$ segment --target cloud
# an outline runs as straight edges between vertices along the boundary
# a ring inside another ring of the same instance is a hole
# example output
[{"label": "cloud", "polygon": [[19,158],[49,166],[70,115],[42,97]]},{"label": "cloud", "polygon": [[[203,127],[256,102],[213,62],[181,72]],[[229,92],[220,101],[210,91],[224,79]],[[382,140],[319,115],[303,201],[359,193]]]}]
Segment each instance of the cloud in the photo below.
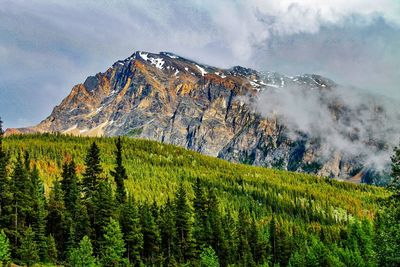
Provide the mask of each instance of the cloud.
[{"label": "cloud", "polygon": [[[250,0],[246,1],[209,0],[145,1],[80,1],[76,0],[62,1],[49,0],[41,1],[3,0],[0,6],[0,89],[3,96],[0,100],[0,113],[4,118],[7,126],[26,126],[17,121],[25,120],[35,123],[49,114],[51,110],[69,91],[74,84],[84,81],[85,77],[104,70],[118,59],[126,58],[136,50],[159,51],[170,51],[212,65],[223,67],[241,65],[257,68],[300,73],[312,71],[349,83],[371,84],[372,80],[379,84],[385,83],[383,91],[393,90],[398,75],[396,62],[400,62],[396,46],[400,38],[400,6],[397,0],[381,0],[378,4],[360,0],[312,1],[308,0],[298,1],[279,0],[273,1]],[[348,51],[363,51],[355,60],[364,59],[373,54],[377,67],[362,62],[357,67],[364,67],[364,71],[354,72],[357,79],[346,78],[347,71],[335,71],[338,67],[352,71],[354,66],[347,56]],[[331,47],[324,59],[325,44],[316,42],[320,36],[327,40],[327,28],[338,38],[348,38],[348,50],[340,50],[340,45]],[[368,43],[362,43],[362,36],[358,36],[354,42],[349,37],[376,24],[381,19],[383,27],[369,32]],[[382,30],[393,29],[381,40],[371,40]],[[367,72],[370,82],[363,83],[362,72]],[[315,50],[319,56],[305,57]],[[291,64],[296,57],[302,64]],[[372,71],[377,68],[383,73]],[[9,107],[15,104],[19,109]],[[286,47],[293,51],[285,51]]]},{"label": "cloud", "polygon": [[318,140],[322,146],[322,154],[320,159],[331,159],[336,150],[346,159],[360,158],[366,166],[379,170],[387,170],[392,150],[399,140],[400,134],[400,112],[397,108],[400,102],[374,95],[348,87],[338,86],[333,89],[323,88],[319,89],[296,85],[290,85],[282,88],[265,88],[255,102],[256,110],[266,117],[277,117],[280,122],[287,127],[288,133],[292,140],[299,140],[306,134],[310,139],[307,145],[310,145],[310,140]]}]

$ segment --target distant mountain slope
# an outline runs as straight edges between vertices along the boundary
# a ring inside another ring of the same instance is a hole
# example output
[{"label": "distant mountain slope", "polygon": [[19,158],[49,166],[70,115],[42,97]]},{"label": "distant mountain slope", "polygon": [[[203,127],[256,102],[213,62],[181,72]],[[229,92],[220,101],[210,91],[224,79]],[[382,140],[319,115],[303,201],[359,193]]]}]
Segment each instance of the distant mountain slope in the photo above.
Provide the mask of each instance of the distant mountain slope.
[{"label": "distant mountain slope", "polygon": [[[334,147],[329,147],[317,137],[298,131],[280,119],[279,114],[269,114],[262,116],[255,104],[262,91],[272,89],[299,88],[321,92],[322,97],[336,88],[336,84],[330,80],[317,75],[308,75],[289,77],[275,73],[263,73],[250,69],[237,66],[230,69],[221,69],[200,64],[166,52],[155,54],[144,52],[136,52],[131,57],[117,62],[106,71],[87,78],[83,84],[76,85],[68,96],[53,110],[52,114],[38,125],[33,128],[13,130],[23,132],[59,132],[76,135],[89,136],[109,136],[122,135],[150,139],[181,146],[192,150],[231,161],[317,174],[334,178],[370,179],[365,175],[370,173],[364,155],[349,156]],[[354,109],[339,102],[323,100],[335,122],[343,118],[349,119],[351,124]],[[387,149],[387,147],[378,141],[364,144],[375,148]]]}]

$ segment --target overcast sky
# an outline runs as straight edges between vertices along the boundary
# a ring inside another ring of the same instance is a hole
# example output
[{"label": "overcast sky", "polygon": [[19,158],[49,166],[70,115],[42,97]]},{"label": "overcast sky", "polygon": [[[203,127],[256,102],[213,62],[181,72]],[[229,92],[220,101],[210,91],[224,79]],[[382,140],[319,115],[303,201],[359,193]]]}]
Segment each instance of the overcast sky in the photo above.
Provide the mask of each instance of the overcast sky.
[{"label": "overcast sky", "polygon": [[324,75],[344,85],[351,85],[379,94],[400,99],[400,0],[311,0],[295,1],[285,0],[201,1],[197,0],[155,1],[60,1],[42,0],[38,1],[0,0],[0,115],[5,122],[5,127],[21,127],[35,124],[49,115],[51,111],[70,91],[73,85],[83,82],[87,76],[106,70],[115,61],[128,57],[137,50],[154,52],[169,51],[211,65],[226,67],[240,65],[262,70],[275,71],[290,75],[313,73]]}]

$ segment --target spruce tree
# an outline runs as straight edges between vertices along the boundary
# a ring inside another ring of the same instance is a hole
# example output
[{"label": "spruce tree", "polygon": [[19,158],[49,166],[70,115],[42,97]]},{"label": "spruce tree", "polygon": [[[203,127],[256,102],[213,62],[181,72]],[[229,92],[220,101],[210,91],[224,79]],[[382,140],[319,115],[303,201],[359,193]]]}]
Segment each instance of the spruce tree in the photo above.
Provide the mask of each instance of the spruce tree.
[{"label": "spruce tree", "polygon": [[224,216],[223,220],[224,230],[224,234],[226,242],[226,259],[225,259],[228,264],[231,263],[235,263],[237,258],[238,252],[237,254],[238,240],[238,232],[237,225],[230,211],[228,210],[227,214]]},{"label": "spruce tree", "polygon": [[175,207],[175,221],[177,240],[177,257],[180,263],[184,263],[188,261],[193,259],[195,252],[195,242],[192,235],[193,234],[192,215],[193,217],[192,211],[187,199],[186,192],[182,184],[181,184],[176,194]]},{"label": "spruce tree", "polygon": [[46,226],[46,201],[44,193],[44,187],[40,179],[38,170],[35,164],[31,173],[32,193],[32,204],[33,210],[32,208],[33,218],[32,227],[35,233],[35,240],[38,246],[39,252],[39,256],[42,262],[45,262],[47,259],[47,249]]},{"label": "spruce tree", "polygon": [[396,195],[394,196],[400,200],[400,147],[395,147],[393,156],[391,158],[392,163],[391,166],[391,176],[392,180],[388,187],[388,188]]},{"label": "spruce tree", "polygon": [[67,161],[63,164],[61,177],[62,175],[61,186],[64,193],[64,200],[67,211],[71,214],[74,214],[76,211],[76,207],[79,196],[79,192],[76,171],[76,166],[74,161],[70,160],[69,162]]},{"label": "spruce tree", "polygon": [[47,261],[53,264],[56,264],[57,262],[58,257],[58,253],[55,240],[53,236],[51,235],[50,234],[47,238],[47,251],[46,259]]},{"label": "spruce tree", "polygon": [[8,264],[11,260],[11,250],[10,243],[6,235],[2,229],[0,232],[0,266],[8,266]]},{"label": "spruce tree", "polygon": [[161,243],[164,260],[166,264],[172,264],[175,260],[174,256],[176,252],[176,245],[175,243],[177,238],[176,236],[176,232],[174,212],[174,207],[169,198],[168,197],[167,203],[161,208],[160,217],[160,227]]},{"label": "spruce tree", "polygon": [[100,181],[97,191],[93,195],[93,199],[94,211],[92,219],[91,217],[92,223],[93,235],[92,239],[94,244],[95,252],[97,252],[101,242],[103,241],[103,237],[105,233],[104,231],[109,223],[110,219],[115,217],[115,202],[112,189],[110,184],[106,181]]},{"label": "spruce tree", "polygon": [[73,159],[64,162],[62,169],[62,175],[61,186],[64,193],[64,199],[65,207],[67,211],[67,222],[69,230],[68,239],[68,246],[75,247],[85,235],[91,235],[90,224],[86,206],[82,203],[81,194],[79,188],[76,170],[76,165]]},{"label": "spruce tree", "polygon": [[249,242],[250,232],[250,216],[248,212],[242,209],[239,210],[238,225],[238,231],[239,235],[238,242],[238,247],[239,261],[242,265],[249,266],[255,266],[255,264],[251,249]]},{"label": "spruce tree", "polygon": [[32,210],[32,200],[31,189],[32,185],[27,172],[23,163],[21,155],[18,155],[16,163],[11,178],[12,176],[13,210],[13,228],[12,232],[13,236],[14,247],[18,247],[18,238],[23,235],[24,231],[29,225],[29,218],[31,214]]},{"label": "spruce tree", "polygon": [[93,255],[93,250],[91,242],[89,237],[88,236],[84,236],[80,242],[78,247],[73,249],[69,252],[68,259],[68,264],[72,267],[95,267],[99,265],[96,263],[96,259]]},{"label": "spruce tree", "polygon": [[200,255],[200,262],[199,266],[202,267],[218,267],[220,266],[217,254],[215,252],[212,247],[204,247]]},{"label": "spruce tree", "polygon": [[207,232],[207,219],[208,211],[207,200],[205,192],[201,182],[200,178],[197,178],[196,182],[193,186],[195,196],[193,201],[194,213],[195,217],[194,224],[194,231],[193,235],[196,240],[198,245],[196,250],[200,250],[200,246],[207,243],[208,238],[210,233]]},{"label": "spruce tree", "polygon": [[35,241],[35,233],[33,232],[31,227],[28,227],[24,233],[23,237],[21,240],[21,244],[18,250],[18,254],[21,261],[21,262],[25,263],[28,267],[34,265],[32,264],[38,263],[40,259],[37,244]]},{"label": "spruce tree", "polygon": [[2,127],[2,122],[0,118],[0,226],[4,228],[11,228],[12,224],[12,213],[13,211],[12,202],[11,183],[8,174],[7,168],[9,161],[9,157],[5,152],[3,148],[3,135],[4,133]]},{"label": "spruce tree", "polygon": [[59,256],[63,256],[63,253],[66,251],[68,238],[68,230],[66,216],[66,210],[64,202],[64,195],[61,186],[60,181],[54,181],[52,191],[51,189],[48,206],[47,225],[47,232],[52,235],[55,239],[58,252],[59,250]]},{"label": "spruce tree", "polygon": [[103,241],[100,248],[100,260],[103,266],[123,266],[128,263],[124,257],[125,250],[126,251],[122,233],[118,222],[111,218],[109,224],[104,228],[104,232]]},{"label": "spruce tree", "polygon": [[143,239],[143,243],[142,258],[146,265],[153,265],[157,264],[160,250],[161,239],[159,229],[149,206],[145,204],[145,205],[141,206],[141,220]]},{"label": "spruce tree", "polygon": [[127,251],[126,250],[127,257],[130,263],[134,266],[140,266],[141,262],[141,258],[140,255],[142,251],[143,247],[143,237],[138,209],[134,202],[134,200],[130,197],[126,204],[123,205],[122,208],[120,219],[121,228],[123,233]]},{"label": "spruce tree", "polygon": [[100,180],[100,176],[102,172],[102,170],[100,162],[100,151],[96,143],[94,142],[93,142],[87,154],[85,161],[85,171],[83,175],[83,189],[85,193],[85,198],[90,199],[97,188]]},{"label": "spruce tree", "polygon": [[127,178],[126,170],[123,165],[122,152],[122,142],[120,137],[119,136],[116,142],[116,149],[115,153],[116,165],[114,171],[111,172],[112,175],[116,184],[116,200],[120,203],[124,203],[126,200],[126,193],[125,189],[124,182]]},{"label": "spruce tree", "polygon": [[222,217],[219,210],[219,202],[214,190],[209,190],[208,196],[207,207],[207,214],[206,225],[207,225],[206,229],[209,229],[206,231],[207,235],[206,241],[207,239],[207,244],[211,246],[217,254],[221,261],[222,262],[226,262],[228,256],[224,253],[226,250],[226,246],[227,246],[225,242],[223,229],[222,222]]}]

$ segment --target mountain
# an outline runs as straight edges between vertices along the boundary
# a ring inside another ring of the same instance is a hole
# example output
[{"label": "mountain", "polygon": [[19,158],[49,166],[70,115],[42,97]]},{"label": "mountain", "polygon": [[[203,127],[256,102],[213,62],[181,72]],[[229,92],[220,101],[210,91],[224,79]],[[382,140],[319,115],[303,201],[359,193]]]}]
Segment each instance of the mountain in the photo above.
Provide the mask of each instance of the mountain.
[{"label": "mountain", "polygon": [[[345,121],[349,123],[356,120],[359,109],[347,105],[330,96],[338,87],[332,80],[316,75],[306,75],[290,77],[276,73],[258,71],[238,66],[228,69],[222,69],[201,64],[167,52],[156,54],[138,51],[127,59],[118,61],[103,73],[88,77],[84,83],[74,86],[71,92],[53,111],[50,116],[36,126],[30,128],[9,130],[9,133],[28,132],[59,132],[67,134],[87,136],[111,136],[122,135],[159,141],[184,147],[208,155],[236,162],[317,174],[334,178],[360,180],[367,181],[372,173],[366,164],[366,155],[350,156],[335,147],[327,147],[321,136],[312,136],[308,133],[294,128],[277,114],[264,114],[260,112],[258,100],[266,90],[285,90],[289,88],[316,92],[334,122]],[[386,144],[379,141],[373,142],[365,141],[365,146],[382,149],[386,149]],[[357,139],[358,128],[346,134],[350,138]]]}]

